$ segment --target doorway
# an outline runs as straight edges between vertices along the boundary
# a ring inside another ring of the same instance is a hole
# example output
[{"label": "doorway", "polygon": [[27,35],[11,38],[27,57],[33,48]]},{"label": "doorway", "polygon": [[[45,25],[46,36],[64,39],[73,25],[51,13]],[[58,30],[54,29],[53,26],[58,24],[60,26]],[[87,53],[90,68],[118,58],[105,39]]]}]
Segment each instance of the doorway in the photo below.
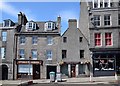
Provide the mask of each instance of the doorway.
[{"label": "doorway", "polygon": [[75,69],[76,65],[74,64],[72,64],[71,67],[71,77],[76,77],[76,73]]},{"label": "doorway", "polygon": [[55,76],[56,74],[56,66],[47,66],[47,79],[50,79],[49,73],[51,72],[55,72]]},{"label": "doorway", "polygon": [[116,68],[117,74],[120,74],[120,54],[117,54],[116,57]]},{"label": "doorway", "polygon": [[33,79],[40,79],[40,64],[33,64]]},{"label": "doorway", "polygon": [[2,80],[8,80],[8,66],[6,65],[2,65]]}]

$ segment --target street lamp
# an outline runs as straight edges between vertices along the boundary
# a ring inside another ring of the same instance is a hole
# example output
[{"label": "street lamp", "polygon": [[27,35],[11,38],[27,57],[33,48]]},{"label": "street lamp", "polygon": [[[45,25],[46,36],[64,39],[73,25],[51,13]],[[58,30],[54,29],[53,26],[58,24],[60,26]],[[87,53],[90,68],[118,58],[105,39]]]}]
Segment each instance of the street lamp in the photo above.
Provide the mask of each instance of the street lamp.
[{"label": "street lamp", "polygon": [[29,58],[29,81],[30,79],[30,65],[31,55]]}]

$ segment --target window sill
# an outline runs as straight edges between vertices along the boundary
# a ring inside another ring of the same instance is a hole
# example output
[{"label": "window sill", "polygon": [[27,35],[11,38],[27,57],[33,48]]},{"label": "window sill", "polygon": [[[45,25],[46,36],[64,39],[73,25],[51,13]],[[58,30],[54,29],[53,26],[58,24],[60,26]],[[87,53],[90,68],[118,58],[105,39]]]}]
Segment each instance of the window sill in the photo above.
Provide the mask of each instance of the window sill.
[{"label": "window sill", "polygon": [[53,60],[51,59],[46,59],[49,60]]}]

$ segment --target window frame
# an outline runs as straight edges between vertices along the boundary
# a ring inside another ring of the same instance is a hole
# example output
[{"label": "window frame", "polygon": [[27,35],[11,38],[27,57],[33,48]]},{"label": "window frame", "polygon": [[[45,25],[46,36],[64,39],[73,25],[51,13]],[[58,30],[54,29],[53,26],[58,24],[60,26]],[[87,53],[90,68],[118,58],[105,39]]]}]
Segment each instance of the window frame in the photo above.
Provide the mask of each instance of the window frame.
[{"label": "window frame", "polygon": [[[19,49],[19,59],[25,59],[25,49]],[[23,52],[22,51],[23,51]],[[21,53],[22,52],[22,53]]]},{"label": "window frame", "polygon": [[32,36],[32,43],[33,45],[37,45],[38,41],[38,36]]},{"label": "window frame", "polygon": [[52,60],[53,53],[52,50],[46,50],[46,54],[47,60]]},{"label": "window frame", "polygon": [[[0,53],[1,59],[5,59],[6,57],[6,48],[5,47],[1,47],[0,49]],[[4,49],[4,50],[3,51],[3,49]]]},{"label": "window frame", "polygon": [[[2,41],[5,42],[7,41],[7,31],[2,31],[1,33]],[[4,34],[3,36],[3,33],[6,33],[6,35]]]},{"label": "window frame", "polygon": [[38,56],[38,54],[37,49],[31,49],[31,56],[33,60],[37,60]]},{"label": "window frame", "polygon": [[[105,14],[104,17],[104,26],[111,26],[111,15],[109,14]],[[105,18],[106,16],[106,20]],[[109,18],[108,19],[108,17],[109,17]]]},{"label": "window frame", "polygon": [[94,15],[94,23],[96,27],[97,25],[97,27],[101,26],[101,16],[99,15]]},{"label": "window frame", "polygon": [[86,58],[85,57],[85,50],[80,50],[80,59]]},{"label": "window frame", "polygon": [[20,36],[19,39],[19,44],[21,45],[25,45],[26,39],[26,37],[24,36]]},{"label": "window frame", "polygon": [[67,43],[67,37],[63,37],[63,43]]},{"label": "window frame", "polygon": [[[94,43],[95,47],[101,47],[102,45],[102,36],[101,35],[103,34],[99,33],[94,33],[94,41],[95,45]],[[98,34],[100,34],[100,38],[97,37],[99,37]],[[100,43],[97,42],[101,41],[100,42]],[[97,35],[97,36],[96,37],[96,35]]]},{"label": "window frame", "polygon": [[53,45],[53,36],[47,36],[47,45]]},{"label": "window frame", "polygon": [[67,57],[67,50],[62,50],[62,59],[68,58]]},{"label": "window frame", "polygon": [[118,14],[118,25],[120,25],[120,14]]},{"label": "window frame", "polygon": [[[105,46],[113,46],[112,33],[110,32],[105,33]],[[111,42],[111,44],[108,43],[109,40]],[[110,37],[107,37],[108,33]],[[107,38],[106,38],[107,37]]]}]

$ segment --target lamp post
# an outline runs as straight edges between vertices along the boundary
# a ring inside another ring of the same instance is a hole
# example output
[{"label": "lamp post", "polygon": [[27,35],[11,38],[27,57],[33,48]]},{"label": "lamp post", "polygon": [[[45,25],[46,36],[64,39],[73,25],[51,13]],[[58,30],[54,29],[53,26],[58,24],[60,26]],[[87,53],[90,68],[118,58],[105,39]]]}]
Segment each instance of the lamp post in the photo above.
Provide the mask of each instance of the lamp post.
[{"label": "lamp post", "polygon": [[29,58],[29,81],[30,79],[30,65],[31,55]]}]

